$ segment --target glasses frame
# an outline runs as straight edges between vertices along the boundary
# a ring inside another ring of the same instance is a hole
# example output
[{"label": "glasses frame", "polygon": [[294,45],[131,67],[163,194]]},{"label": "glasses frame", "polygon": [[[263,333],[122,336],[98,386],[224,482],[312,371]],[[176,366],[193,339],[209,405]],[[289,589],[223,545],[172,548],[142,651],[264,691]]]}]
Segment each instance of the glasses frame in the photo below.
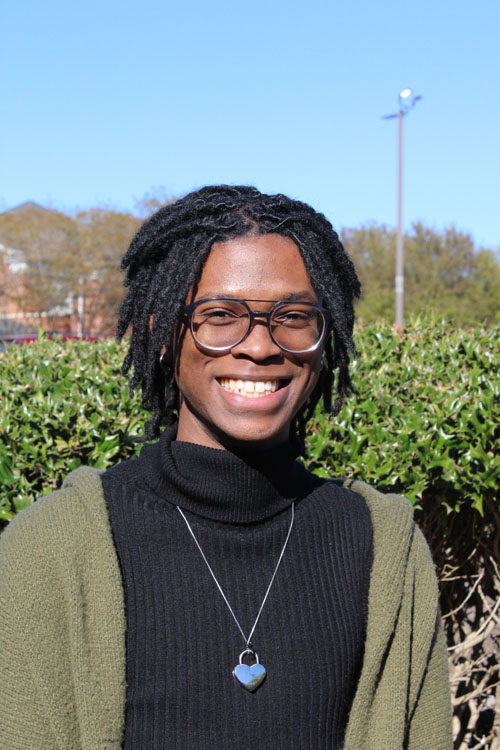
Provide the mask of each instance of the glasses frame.
[{"label": "glasses frame", "polygon": [[[200,347],[209,351],[228,351],[237,346],[244,341],[252,329],[256,318],[265,318],[269,334],[273,342],[283,351],[293,354],[303,354],[315,351],[320,347],[326,335],[331,317],[330,312],[318,304],[300,300],[280,300],[246,299],[227,297],[211,297],[198,300],[183,307],[183,314],[189,318],[190,329],[194,340]],[[207,345],[199,341],[194,331],[193,322],[193,314],[197,307],[208,302],[238,302],[248,311],[249,320],[246,332],[234,343],[229,346],[215,347]],[[323,322],[323,330],[319,339],[315,345],[304,350],[293,350],[283,347],[275,338],[271,329],[271,318],[275,311],[281,307],[295,303],[315,309],[320,315]],[[249,307],[248,302],[274,303],[269,311],[254,311]]]}]

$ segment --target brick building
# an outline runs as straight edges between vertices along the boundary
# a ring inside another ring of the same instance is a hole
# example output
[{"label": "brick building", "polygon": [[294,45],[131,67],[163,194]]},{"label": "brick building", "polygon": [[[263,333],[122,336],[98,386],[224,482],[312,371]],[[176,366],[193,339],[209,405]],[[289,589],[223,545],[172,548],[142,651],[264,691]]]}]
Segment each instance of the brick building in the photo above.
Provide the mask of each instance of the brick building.
[{"label": "brick building", "polygon": [[[50,303],[50,295],[39,295],[38,301],[32,291],[27,290],[26,284],[29,279],[30,263],[34,263],[32,254],[10,246],[1,235],[2,226],[0,223],[0,338],[20,334],[36,333],[39,327],[49,332],[63,333],[75,336],[99,334],[109,335],[114,332],[114,320],[103,321],[102,315],[97,314],[89,315],[89,309],[95,302],[98,291],[95,279],[89,278],[82,286],[82,293],[59,293],[57,301]],[[7,217],[10,222],[17,222],[19,226],[29,225],[35,242],[40,242],[43,255],[43,231],[43,222],[53,214],[57,213],[32,202],[26,202],[0,216]],[[40,237],[36,233],[36,221],[40,223]],[[51,287],[57,291],[57,281]]]}]

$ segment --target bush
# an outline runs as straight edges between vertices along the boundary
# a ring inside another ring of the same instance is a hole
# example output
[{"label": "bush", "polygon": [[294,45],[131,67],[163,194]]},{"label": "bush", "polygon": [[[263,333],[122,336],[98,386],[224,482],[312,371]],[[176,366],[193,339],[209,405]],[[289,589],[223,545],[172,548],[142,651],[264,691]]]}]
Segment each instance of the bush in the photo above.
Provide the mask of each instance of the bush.
[{"label": "bush", "polygon": [[366,327],[358,337],[359,358],[355,363],[355,384],[359,394],[347,403],[338,417],[328,420],[318,413],[309,426],[308,450],[310,467],[324,476],[339,475],[358,476],[384,490],[403,492],[418,508],[428,490],[450,511],[459,511],[464,506],[472,506],[482,513],[484,502],[495,497],[500,476],[500,459],[498,452],[500,405],[500,368],[499,329],[465,331],[449,329],[444,322],[431,324],[415,319],[412,328],[398,335],[389,329],[376,326]]},{"label": "bush", "polygon": [[0,356],[2,375],[0,386],[0,522],[4,523],[39,495],[45,494],[59,486],[67,473],[82,464],[103,468],[133,455],[141,448],[131,437],[139,432],[144,419],[139,400],[130,398],[126,381],[120,370],[125,349],[112,340],[99,340],[90,342],[42,339],[28,344],[8,347]]},{"label": "bush", "polygon": [[[385,491],[402,492],[415,504],[417,518],[431,546],[441,582],[441,603],[449,647],[455,720],[456,749],[464,750],[500,732],[499,713],[495,714],[493,702],[498,673],[500,578],[498,571],[500,528],[497,490],[500,482],[500,364],[499,329],[455,330],[442,321],[415,319],[402,333],[377,324],[357,331],[359,357],[354,363],[354,378],[358,393],[345,404],[339,416],[331,418],[318,410],[307,431],[308,466],[321,476],[357,476]],[[103,468],[136,454],[141,446],[132,437],[141,433],[145,417],[139,397],[131,398],[120,370],[125,349],[111,340],[89,342],[46,340],[11,348],[0,354],[2,367],[0,429],[0,523],[4,523],[37,496],[57,487],[68,472],[83,463]]]}]

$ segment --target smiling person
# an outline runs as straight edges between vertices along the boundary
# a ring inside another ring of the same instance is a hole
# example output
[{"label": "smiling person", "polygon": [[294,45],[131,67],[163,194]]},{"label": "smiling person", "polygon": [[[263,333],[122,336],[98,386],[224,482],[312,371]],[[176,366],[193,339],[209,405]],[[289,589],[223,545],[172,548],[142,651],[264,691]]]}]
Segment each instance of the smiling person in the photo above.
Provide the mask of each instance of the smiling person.
[{"label": "smiling person", "polygon": [[131,328],[130,347],[123,366],[152,416],[146,426],[147,443],[138,457],[100,473],[84,467],[69,475],[62,488],[21,513],[4,534],[1,547],[0,620],[1,635],[0,744],[3,749],[246,750],[428,750],[451,750],[451,726],[446,654],[440,623],[435,575],[427,546],[413,521],[410,503],[398,496],[381,494],[360,481],[323,480],[308,472],[300,462],[307,422],[319,402],[336,413],[351,388],[348,359],[353,351],[353,302],[361,290],[353,265],[328,221],[309,206],[281,195],[269,196],[249,187],[205,187],[158,211],[140,228],[122,262],[128,286],[117,329],[120,338]]}]

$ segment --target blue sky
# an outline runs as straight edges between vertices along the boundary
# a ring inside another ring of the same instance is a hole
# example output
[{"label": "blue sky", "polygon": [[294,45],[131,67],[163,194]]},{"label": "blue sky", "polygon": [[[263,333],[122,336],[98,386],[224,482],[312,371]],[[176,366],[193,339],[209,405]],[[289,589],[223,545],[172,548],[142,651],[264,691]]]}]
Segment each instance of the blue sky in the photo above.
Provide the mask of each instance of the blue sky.
[{"label": "blue sky", "polygon": [[315,205],[340,229],[372,221],[393,226],[396,222],[396,121],[380,119],[397,109],[397,93],[408,85],[424,97],[405,120],[404,227],[417,220],[439,229],[452,224],[472,234],[477,244],[500,247],[499,152],[500,90],[500,4],[495,0],[441,0],[397,1],[296,0],[227,0],[171,2],[87,1],[83,3],[18,1],[3,8],[1,22],[0,64],[3,71],[0,206],[3,210],[29,199],[67,211],[98,205],[130,210],[144,194],[163,187],[169,196],[180,195],[201,185],[220,182],[254,184],[265,192],[283,192]]}]

